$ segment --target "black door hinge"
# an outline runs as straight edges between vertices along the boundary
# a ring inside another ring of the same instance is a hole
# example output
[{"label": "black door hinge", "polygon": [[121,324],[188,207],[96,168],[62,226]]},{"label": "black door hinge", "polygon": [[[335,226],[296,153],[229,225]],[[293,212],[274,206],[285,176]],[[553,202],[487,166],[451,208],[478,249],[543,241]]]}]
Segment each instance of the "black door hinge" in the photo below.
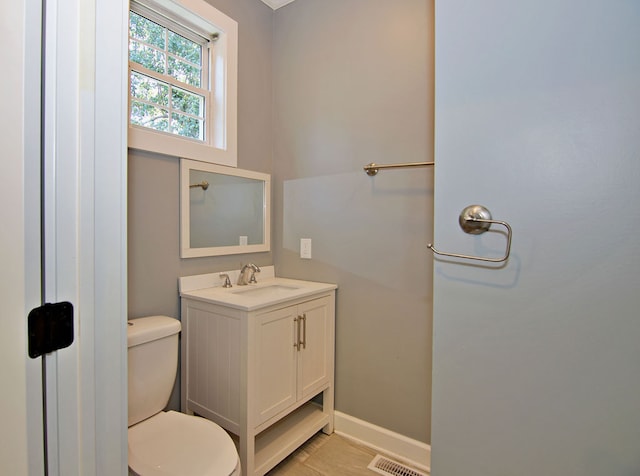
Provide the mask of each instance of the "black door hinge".
[{"label": "black door hinge", "polygon": [[67,347],[73,343],[74,337],[73,314],[73,305],[69,302],[62,302],[58,303],[47,303],[31,311],[28,316],[28,353],[31,358],[35,358],[47,353]]}]

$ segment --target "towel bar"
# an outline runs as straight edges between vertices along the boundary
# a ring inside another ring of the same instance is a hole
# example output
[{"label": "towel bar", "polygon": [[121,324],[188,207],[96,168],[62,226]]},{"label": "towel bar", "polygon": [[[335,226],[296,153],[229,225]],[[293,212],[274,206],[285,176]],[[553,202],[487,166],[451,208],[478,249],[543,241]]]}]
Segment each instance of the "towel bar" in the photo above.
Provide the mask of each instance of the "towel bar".
[{"label": "towel bar", "polygon": [[202,181],[201,183],[195,184],[190,184],[189,186],[190,190],[192,188],[201,188],[206,191],[208,189],[209,185],[210,184],[206,181]]},{"label": "towel bar", "polygon": [[387,164],[381,165],[373,163],[368,164],[364,168],[365,172],[370,176],[376,176],[380,169],[391,168],[419,167],[428,166],[432,166],[436,164],[433,162],[415,162],[413,163],[407,163]]}]

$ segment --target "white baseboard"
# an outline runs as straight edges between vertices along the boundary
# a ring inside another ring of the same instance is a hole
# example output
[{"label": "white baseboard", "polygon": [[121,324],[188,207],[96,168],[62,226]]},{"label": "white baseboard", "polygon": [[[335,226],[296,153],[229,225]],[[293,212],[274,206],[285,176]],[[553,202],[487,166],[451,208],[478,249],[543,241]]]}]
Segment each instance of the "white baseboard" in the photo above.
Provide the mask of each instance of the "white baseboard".
[{"label": "white baseboard", "polygon": [[421,470],[430,471],[431,447],[427,444],[410,438],[335,410],[334,419],[335,433],[369,447],[387,456],[395,458]]}]

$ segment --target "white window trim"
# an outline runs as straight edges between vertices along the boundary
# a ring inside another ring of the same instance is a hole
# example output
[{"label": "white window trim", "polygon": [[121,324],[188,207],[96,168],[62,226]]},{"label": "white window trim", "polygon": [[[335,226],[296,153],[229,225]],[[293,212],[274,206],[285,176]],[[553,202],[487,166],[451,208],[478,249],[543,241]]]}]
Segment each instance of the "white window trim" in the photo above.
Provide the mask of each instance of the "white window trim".
[{"label": "white window trim", "polygon": [[130,148],[144,150],[177,157],[185,157],[204,162],[237,167],[237,116],[238,26],[237,22],[202,0],[138,0],[141,4],[185,21],[204,31],[219,34],[215,47],[210,48],[210,73],[212,94],[207,116],[208,141],[204,143],[191,139],[168,134],[129,124],[128,131],[128,144]]}]

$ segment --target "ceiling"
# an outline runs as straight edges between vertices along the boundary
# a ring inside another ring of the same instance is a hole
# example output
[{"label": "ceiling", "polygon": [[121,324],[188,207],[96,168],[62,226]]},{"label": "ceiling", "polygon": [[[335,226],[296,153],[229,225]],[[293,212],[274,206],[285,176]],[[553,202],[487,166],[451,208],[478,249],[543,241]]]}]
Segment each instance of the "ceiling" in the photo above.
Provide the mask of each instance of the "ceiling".
[{"label": "ceiling", "polygon": [[268,5],[275,10],[290,3],[294,1],[295,0],[262,0],[264,3]]}]

